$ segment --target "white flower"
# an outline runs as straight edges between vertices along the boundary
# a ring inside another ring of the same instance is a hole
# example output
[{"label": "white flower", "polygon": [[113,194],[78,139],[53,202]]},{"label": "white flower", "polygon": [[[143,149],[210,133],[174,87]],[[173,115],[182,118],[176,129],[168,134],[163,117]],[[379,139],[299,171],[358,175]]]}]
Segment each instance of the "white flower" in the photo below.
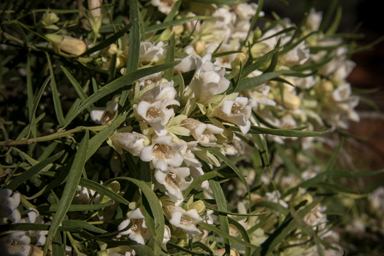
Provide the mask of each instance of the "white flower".
[{"label": "white flower", "polygon": [[306,26],[309,30],[310,31],[316,31],[319,29],[322,19],[322,12],[316,12],[314,8],[311,8],[310,12],[308,15],[306,22]]},{"label": "white flower", "polygon": [[119,226],[118,225],[118,230],[124,230],[129,225],[132,220],[133,224],[129,230],[123,231],[119,233],[119,236],[128,235],[130,239],[140,244],[145,244],[145,240],[150,236],[149,232],[145,223],[145,218],[141,210],[141,207],[136,209],[130,213],[128,219],[121,222]]},{"label": "white flower", "polygon": [[168,105],[175,105],[179,106],[180,104],[176,99],[175,101],[175,97],[177,93],[175,89],[174,88],[174,83],[175,82],[172,81],[168,82],[162,82],[157,86],[147,91],[140,96],[140,100],[145,101],[151,103],[153,103],[157,101],[162,101],[166,99]]},{"label": "white flower", "polygon": [[17,209],[20,203],[20,194],[18,193],[13,193],[13,196],[12,194],[12,190],[7,189],[3,189],[1,190],[0,191],[0,223],[4,223],[7,221],[2,218],[8,218],[12,219],[15,223],[19,222],[21,218],[20,212]]},{"label": "white flower", "polygon": [[106,107],[104,108],[93,108],[90,113],[91,120],[98,124],[105,124],[111,120],[113,119],[118,108],[118,103],[120,96],[121,95],[115,95],[111,101],[107,102]]},{"label": "white flower", "polygon": [[159,11],[165,14],[168,14],[171,10],[174,5],[177,1],[178,0],[151,0],[151,4],[158,7]]},{"label": "white flower", "polygon": [[187,118],[181,122],[182,126],[190,130],[193,137],[202,145],[207,147],[216,145],[217,138],[216,138],[214,134],[219,134],[225,131],[224,130],[224,129],[218,127],[211,124],[206,124],[198,121],[192,118]]},{"label": "white flower", "polygon": [[[43,220],[42,219],[37,210],[33,208],[29,208],[30,212],[28,212],[28,217],[21,219],[19,223],[29,223],[44,224]],[[32,231],[27,231],[26,234],[29,237],[33,237],[36,242],[34,242],[38,245],[44,245],[46,240],[46,236],[48,233],[48,231],[36,231],[30,230]]]},{"label": "white flower", "polygon": [[186,166],[190,167],[194,166],[193,167],[199,168],[203,166],[202,165],[199,159],[198,160],[193,152],[196,151],[201,151],[201,149],[197,147],[198,142],[196,141],[191,141],[187,143],[187,148],[186,152],[184,156],[184,162]]},{"label": "white flower", "polygon": [[[316,85],[317,81],[315,80],[314,76],[310,75],[312,76],[302,77],[290,77],[290,79],[292,79],[294,85],[303,89],[309,89]],[[307,73],[310,71],[305,71],[302,73]]]},{"label": "white flower", "polygon": [[214,28],[226,28],[235,22],[236,18],[236,15],[232,12],[225,8],[218,8],[211,16],[216,18],[216,21],[214,25]]},{"label": "white flower", "polygon": [[215,116],[219,118],[234,124],[238,126],[244,135],[249,131],[251,124],[249,119],[251,115],[252,101],[245,97],[238,97],[234,100],[225,100],[221,106],[212,112],[211,116]]},{"label": "white flower", "polygon": [[183,229],[190,237],[201,234],[201,231],[196,227],[196,223],[197,224],[203,220],[198,214],[196,209],[192,209],[188,211],[186,211],[182,208],[178,206],[176,206],[172,203],[167,201],[162,201],[163,205],[164,210],[165,208],[165,213],[171,224],[176,227]]},{"label": "white flower", "polygon": [[183,155],[184,157],[186,151],[186,147],[182,144],[178,144],[172,141],[172,136],[163,136],[155,139],[151,145],[143,148],[140,153],[140,160],[147,162],[152,161],[154,168],[162,170],[164,172],[168,172],[168,165],[174,167],[178,167],[182,164],[183,160]]},{"label": "white flower", "polygon": [[307,47],[304,41],[303,41],[293,49],[283,55],[285,60],[286,64],[291,65],[301,65],[303,64],[309,59],[310,55],[310,51]]},{"label": "white flower", "polygon": [[[203,175],[204,175],[204,173],[201,167],[198,167],[190,166],[190,175],[195,179]],[[200,187],[204,189],[209,189],[209,184],[208,180],[206,180],[196,187]]]},{"label": "white flower", "polygon": [[[237,15],[239,19],[244,20],[249,20],[253,18],[253,17],[256,13],[258,6],[257,4],[253,3],[247,4],[249,3],[240,3],[242,4],[233,5],[232,7],[234,11]],[[264,12],[261,11],[259,14],[259,17],[263,17],[264,16]]]},{"label": "white flower", "polygon": [[[230,82],[229,80],[224,77],[225,73],[225,68],[223,68],[218,71],[209,69],[207,71],[203,70],[202,71],[199,75],[199,90],[198,92],[199,98],[198,102],[204,103],[208,101],[214,96],[220,94],[224,92],[228,89]],[[207,64],[203,66],[208,66]]]},{"label": "white flower", "polygon": [[380,187],[368,195],[368,198],[369,206],[372,211],[378,215],[384,214],[384,187]]},{"label": "white flower", "polygon": [[159,72],[152,74],[141,78],[135,81],[139,83],[140,87],[144,88],[149,85],[151,84],[155,84],[162,79],[163,75],[163,72]]},{"label": "white flower", "polygon": [[144,141],[146,137],[144,135],[135,132],[131,133],[125,132],[127,133],[115,133],[111,136],[109,137],[108,144],[115,149],[118,153],[122,154],[123,153],[122,149],[123,149],[129,152],[133,155],[135,156],[139,156],[140,154],[141,149],[144,148]]},{"label": "white flower", "polygon": [[[1,255],[5,255],[6,256],[11,255],[24,256],[28,256],[33,254],[30,254],[34,251],[35,251],[37,256],[40,249],[38,247],[30,245],[30,239],[26,234],[26,232],[22,231],[17,231],[9,234],[5,236],[0,238],[0,249]],[[42,252],[40,248],[41,254],[42,256]],[[34,247],[38,248],[36,249],[36,251]]]},{"label": "white flower", "polygon": [[279,191],[277,190],[274,191],[269,193],[268,191],[265,196],[267,197],[267,201],[273,202],[279,204],[285,208],[288,208],[288,204],[283,200],[281,199],[281,195]]},{"label": "white flower", "polygon": [[141,101],[137,106],[136,112],[142,119],[152,127],[158,136],[163,136],[167,134],[166,125],[171,117],[174,115],[174,110],[171,108],[166,108],[169,104],[167,98],[162,101],[158,101],[151,103],[145,101]]},{"label": "white flower", "polygon": [[182,192],[191,184],[193,180],[190,176],[190,169],[187,167],[180,167],[178,168],[168,167],[168,172],[166,173],[160,170],[155,170],[155,177],[158,182],[164,186],[170,199],[174,202],[176,206],[180,205],[184,199]]},{"label": "white flower", "polygon": [[147,63],[156,62],[160,62],[164,60],[166,55],[166,49],[163,42],[161,41],[155,45],[149,42],[141,42],[140,45],[140,62]]},{"label": "white flower", "polygon": [[249,97],[252,101],[252,108],[255,112],[258,108],[259,104],[272,106],[276,106],[276,102],[268,97],[269,91],[270,91],[270,87],[266,85],[260,85],[252,89],[247,89],[243,91],[244,95]]}]

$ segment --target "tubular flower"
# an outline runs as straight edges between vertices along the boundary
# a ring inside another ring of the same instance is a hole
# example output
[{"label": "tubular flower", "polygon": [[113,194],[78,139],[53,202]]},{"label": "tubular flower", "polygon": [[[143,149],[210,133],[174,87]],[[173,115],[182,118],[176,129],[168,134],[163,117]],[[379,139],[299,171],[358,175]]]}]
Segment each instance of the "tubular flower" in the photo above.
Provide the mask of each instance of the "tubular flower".
[{"label": "tubular flower", "polygon": [[215,134],[219,134],[225,131],[224,130],[224,129],[218,127],[211,124],[207,124],[203,123],[191,118],[186,119],[181,122],[183,126],[191,131],[192,136],[203,146],[207,147],[216,145],[217,139],[214,135]]},{"label": "tubular flower", "polygon": [[252,101],[245,97],[238,97],[234,100],[225,100],[221,106],[213,111],[210,116],[215,116],[219,118],[234,124],[239,127],[243,135],[244,135],[249,131],[251,124],[249,119],[251,115]]},{"label": "tubular flower", "polygon": [[174,167],[178,167],[182,164],[183,160],[183,156],[185,155],[186,151],[186,147],[182,144],[178,144],[172,141],[172,136],[163,136],[155,139],[151,145],[143,148],[140,153],[140,160],[147,162],[152,161],[154,168],[158,169],[164,172],[168,172],[168,165]]},{"label": "tubular flower", "polygon": [[129,152],[133,155],[135,156],[139,156],[140,154],[141,149],[144,148],[144,141],[146,137],[144,135],[134,132],[132,133],[116,133],[109,137],[108,144],[115,149],[118,153],[123,154],[122,148],[123,149]]}]

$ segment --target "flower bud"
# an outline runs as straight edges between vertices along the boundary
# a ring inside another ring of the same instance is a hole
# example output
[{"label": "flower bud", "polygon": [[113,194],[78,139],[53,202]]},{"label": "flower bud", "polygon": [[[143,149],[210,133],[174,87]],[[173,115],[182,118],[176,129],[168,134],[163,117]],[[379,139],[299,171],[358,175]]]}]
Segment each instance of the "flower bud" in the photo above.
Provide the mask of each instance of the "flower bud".
[{"label": "flower bud", "polygon": [[282,105],[286,108],[288,109],[295,110],[299,108],[301,104],[301,101],[299,97],[298,96],[287,91],[284,91],[283,96],[283,100],[282,100],[280,95],[277,96],[276,99],[277,102]]},{"label": "flower bud", "polygon": [[206,48],[206,42],[204,41],[197,41],[194,46],[195,50],[198,55],[203,56],[205,52]]},{"label": "flower bud", "polygon": [[96,22],[97,22],[98,18],[99,20],[101,16],[101,10],[100,6],[102,5],[102,0],[88,0],[88,8],[90,11],[91,16],[93,17]]},{"label": "flower bud", "polygon": [[197,213],[200,215],[205,212],[206,207],[203,201],[199,200],[194,202],[189,206],[190,211],[192,209],[196,209]]},{"label": "flower bud", "polygon": [[172,32],[176,34],[176,35],[180,35],[184,30],[184,26],[182,25],[176,25],[172,27]]},{"label": "flower bud", "polygon": [[66,52],[77,56],[82,54],[86,51],[87,47],[84,42],[78,39],[67,36],[58,35],[52,34],[48,34],[44,36],[47,37],[51,42],[56,44],[60,49],[61,50]]},{"label": "flower bud", "polygon": [[104,49],[103,48],[102,55],[105,57],[110,57],[117,53],[118,51],[117,45],[116,44],[112,44],[110,45]]},{"label": "flower bud", "polygon": [[316,91],[321,94],[326,94],[332,92],[334,88],[332,83],[330,81],[324,80],[316,87]]},{"label": "flower bud", "polygon": [[[223,248],[221,249],[215,250],[213,251],[214,255],[220,255],[220,256],[225,254],[225,249]],[[240,254],[234,249],[230,249],[230,254],[228,255],[233,256],[240,256]]]},{"label": "flower bud", "polygon": [[45,13],[42,18],[42,21],[43,25],[48,26],[49,26],[59,21],[59,18],[55,13],[51,12],[49,13]]}]

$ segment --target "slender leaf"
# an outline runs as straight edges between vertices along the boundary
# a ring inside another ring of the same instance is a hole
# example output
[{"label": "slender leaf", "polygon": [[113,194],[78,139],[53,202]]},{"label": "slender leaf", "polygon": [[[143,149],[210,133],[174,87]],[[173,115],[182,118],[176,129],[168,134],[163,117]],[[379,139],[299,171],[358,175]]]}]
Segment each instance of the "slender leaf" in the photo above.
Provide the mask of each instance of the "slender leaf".
[{"label": "slender leaf", "polygon": [[213,17],[205,16],[196,16],[192,17],[184,18],[166,22],[164,22],[160,24],[153,25],[146,28],[146,33],[152,32],[168,28],[168,27],[173,26],[180,25],[191,21],[198,20],[210,19]]},{"label": "slender leaf", "polygon": [[79,183],[81,176],[86,160],[86,155],[88,148],[88,138],[89,134],[87,129],[86,134],[81,142],[77,153],[76,154],[69,173],[69,177],[67,182],[64,188],[63,194],[59,202],[59,208],[54,217],[51,224],[44,247],[44,254],[46,254],[50,245],[51,245],[53,239],[69,208],[74,196],[76,193],[76,189]]},{"label": "slender leaf", "polygon": [[80,179],[79,185],[96,191],[100,194],[108,197],[114,200],[123,204],[128,205],[130,202],[123,198],[123,197],[104,186],[94,181],[87,179],[82,179],[84,178]]},{"label": "slender leaf", "polygon": [[56,82],[55,80],[54,73],[51,61],[48,53],[46,51],[47,62],[48,60],[48,65],[50,72],[51,78],[50,83],[52,90],[53,101],[56,115],[58,121],[61,127],[62,126],[63,126],[65,122],[61,105],[61,102],[57,88]]},{"label": "slender leaf", "polygon": [[80,56],[83,56],[88,55],[92,53],[103,49],[107,47],[118,40],[121,37],[131,28],[132,24],[133,23],[129,23],[113,35],[108,38],[99,44],[96,45],[89,49]]},{"label": "slender leaf", "polygon": [[[109,206],[113,205],[114,203],[113,201],[109,201],[109,202],[97,204],[71,204],[68,209],[68,212],[83,211],[89,211],[100,210]],[[59,205],[55,204],[57,205],[43,206],[36,208],[40,211],[57,212],[59,208]]]},{"label": "slender leaf", "polygon": [[47,165],[52,163],[58,159],[63,155],[64,151],[61,151],[53,156],[44,160],[39,163],[38,163],[28,170],[24,172],[11,181],[11,183],[6,187],[9,189],[13,191],[15,191],[19,185],[26,181],[30,178],[32,177],[46,167]]},{"label": "slender leaf", "polygon": [[[250,238],[247,232],[243,226],[235,220],[234,219],[229,217],[228,220],[229,220],[229,224],[233,225],[237,230],[245,242],[250,243],[251,243]],[[251,248],[247,246],[246,248],[245,255],[249,256],[251,253]]]},{"label": "slender leaf", "polygon": [[264,73],[258,76],[250,78],[247,78],[239,82],[238,86],[235,88],[234,92],[240,92],[246,89],[252,88],[256,86],[266,82],[281,75],[289,74],[295,72],[291,70],[279,70],[279,71]]},{"label": "slender leaf", "polygon": [[63,227],[72,228],[78,228],[86,230],[97,233],[106,233],[108,232],[104,230],[96,227],[84,221],[78,220],[63,220],[62,225]]}]

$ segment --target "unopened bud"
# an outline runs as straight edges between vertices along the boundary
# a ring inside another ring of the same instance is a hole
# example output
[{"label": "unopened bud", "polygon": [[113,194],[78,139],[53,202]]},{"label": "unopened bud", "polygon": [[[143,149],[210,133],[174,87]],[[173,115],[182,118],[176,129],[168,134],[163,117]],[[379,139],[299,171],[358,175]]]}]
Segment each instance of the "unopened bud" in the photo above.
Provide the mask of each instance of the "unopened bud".
[{"label": "unopened bud", "polygon": [[[116,58],[116,66],[115,64],[116,69],[118,69],[124,66],[124,59],[120,56]],[[105,69],[109,70],[111,67],[112,62],[112,58],[110,58],[105,62],[104,67]]]},{"label": "unopened bud", "polygon": [[184,26],[182,25],[175,25],[177,26],[173,26],[172,31],[174,33],[177,35],[180,35],[184,30]]},{"label": "unopened bud", "polygon": [[101,10],[100,6],[102,5],[102,0],[88,0],[88,8],[90,11],[91,16],[93,17],[96,22],[101,16]]},{"label": "unopened bud", "polygon": [[45,26],[49,26],[59,21],[59,18],[55,13],[51,12],[49,13],[45,13],[42,18],[42,22]]},{"label": "unopened bud", "polygon": [[103,48],[102,55],[105,57],[110,57],[117,53],[118,49],[116,44],[112,44],[110,45],[104,49]]},{"label": "unopened bud", "polygon": [[316,91],[321,94],[326,94],[332,92],[334,88],[332,83],[330,81],[324,80],[326,81],[322,81],[316,88]]},{"label": "unopened bud", "polygon": [[[225,254],[226,250],[223,248],[221,249],[215,250],[213,251],[214,255],[219,255],[221,256]],[[234,249],[230,249],[230,254],[228,255],[233,256],[240,256],[240,254]]]},{"label": "unopened bud", "polygon": [[194,46],[196,53],[201,56],[204,55],[206,48],[206,42],[204,41],[197,41]]},{"label": "unopened bud", "polygon": [[282,100],[280,95],[277,96],[276,99],[277,102],[282,105],[286,108],[288,109],[295,110],[299,108],[301,104],[301,101],[299,97],[298,96],[287,91],[284,91],[283,96],[283,100]]},{"label": "unopened bud", "polygon": [[200,215],[205,212],[206,207],[203,201],[199,200],[194,202],[189,206],[189,209],[196,209],[198,214]]},{"label": "unopened bud", "polygon": [[247,60],[247,55],[245,55],[245,54],[241,52],[242,53],[238,53],[236,56],[235,63],[238,64],[242,63],[243,65]]},{"label": "unopened bud", "polygon": [[82,54],[86,51],[87,47],[84,42],[78,39],[67,36],[58,35],[52,34],[48,34],[44,36],[47,38],[52,42],[56,44],[60,49],[61,50],[66,52],[77,56]]}]

